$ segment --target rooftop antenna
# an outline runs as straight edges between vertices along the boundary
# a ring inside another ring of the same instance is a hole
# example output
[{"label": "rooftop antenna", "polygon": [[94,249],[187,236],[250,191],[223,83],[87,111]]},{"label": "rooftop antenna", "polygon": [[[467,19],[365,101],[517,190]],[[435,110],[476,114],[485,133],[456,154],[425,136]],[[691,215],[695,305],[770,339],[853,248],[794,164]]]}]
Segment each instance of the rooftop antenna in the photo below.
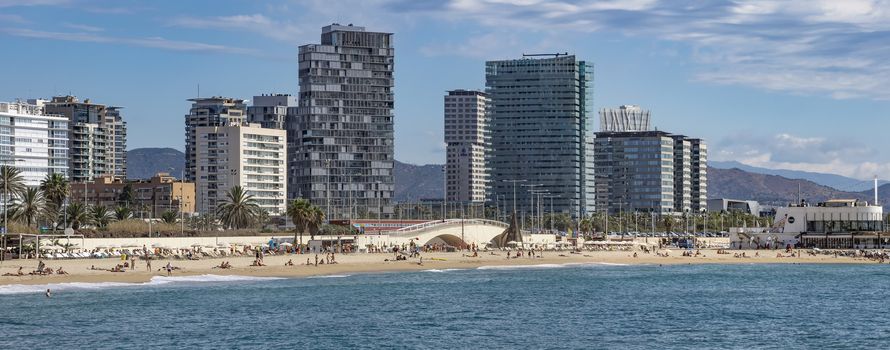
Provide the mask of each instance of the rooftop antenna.
[{"label": "rooftop antenna", "polygon": [[200,83],[198,83],[197,86],[197,97],[200,98]]},{"label": "rooftop antenna", "polygon": [[802,205],[801,186],[800,182],[798,180],[798,205]]},{"label": "rooftop antenna", "polygon": [[878,203],[878,180],[877,175],[875,175],[874,180],[874,205],[876,206],[880,205]]}]

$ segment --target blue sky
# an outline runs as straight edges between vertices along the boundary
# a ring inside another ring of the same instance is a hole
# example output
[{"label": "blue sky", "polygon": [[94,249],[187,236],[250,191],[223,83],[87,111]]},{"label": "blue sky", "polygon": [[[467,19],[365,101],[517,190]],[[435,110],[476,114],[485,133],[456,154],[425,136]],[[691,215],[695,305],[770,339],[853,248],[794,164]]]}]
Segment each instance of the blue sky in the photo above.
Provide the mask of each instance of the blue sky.
[{"label": "blue sky", "polygon": [[129,147],[183,147],[183,117],[200,83],[202,96],[219,95],[246,98],[263,93],[297,93],[297,46],[318,41],[321,27],[333,22],[366,26],[369,30],[395,32],[396,58],[396,159],[413,163],[441,163],[445,157],[442,139],[442,96],[447,89],[484,89],[484,60],[518,58],[522,53],[571,52],[595,65],[594,109],[635,103],[651,110],[658,129],[707,139],[713,160],[737,160],[750,165],[836,173],[865,179],[875,175],[890,179],[890,108],[890,2],[877,0],[735,1],[634,0],[562,1],[524,0],[202,1],[0,0],[0,62],[3,68],[0,101],[71,93],[101,103],[124,106],[130,129]]}]

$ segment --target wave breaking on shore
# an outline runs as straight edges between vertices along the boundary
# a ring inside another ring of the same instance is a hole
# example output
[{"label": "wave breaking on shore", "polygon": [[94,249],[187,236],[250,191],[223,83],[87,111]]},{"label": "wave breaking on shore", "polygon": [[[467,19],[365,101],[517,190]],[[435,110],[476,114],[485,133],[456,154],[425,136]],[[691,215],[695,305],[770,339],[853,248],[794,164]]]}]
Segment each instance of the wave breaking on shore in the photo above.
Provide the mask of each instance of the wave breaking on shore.
[{"label": "wave breaking on shore", "polygon": [[0,285],[0,295],[24,294],[35,293],[42,293],[49,289],[54,292],[68,290],[98,290],[110,288],[133,287],[146,287],[166,285],[174,283],[191,283],[224,282],[254,281],[273,280],[284,279],[279,277],[260,277],[236,275],[220,275],[207,274],[203,275],[183,276],[153,276],[150,281],[142,283],[110,282],[80,282],[58,283],[26,285],[24,284]]}]

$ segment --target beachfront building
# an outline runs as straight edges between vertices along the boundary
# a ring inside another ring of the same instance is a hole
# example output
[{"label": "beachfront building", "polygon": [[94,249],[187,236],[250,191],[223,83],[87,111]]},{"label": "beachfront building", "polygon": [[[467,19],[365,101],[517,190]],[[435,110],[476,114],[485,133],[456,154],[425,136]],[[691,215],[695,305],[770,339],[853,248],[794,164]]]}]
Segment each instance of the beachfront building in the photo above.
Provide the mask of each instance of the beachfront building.
[{"label": "beachfront building", "polygon": [[179,180],[167,173],[159,173],[149,179],[125,180],[120,177],[109,175],[100,176],[94,181],[83,183],[70,183],[70,201],[84,202],[91,206],[96,205],[104,206],[111,211],[118,207],[124,206],[130,208],[135,218],[156,218],[161,216],[163,212],[168,211],[190,214],[195,212],[195,184]]},{"label": "beachfront building", "polygon": [[603,109],[600,113],[601,130],[594,139],[594,174],[596,205],[598,211],[614,214],[625,212],[643,212],[661,214],[684,214],[701,213],[707,211],[707,145],[700,139],[653,130],[650,111],[635,105],[624,105],[613,109]]},{"label": "beachfront building", "polygon": [[120,107],[106,107],[105,105],[93,103],[88,99],[81,101],[74,96],[56,96],[50,101],[45,103],[45,110],[46,114],[63,115],[68,121],[69,157],[68,164],[70,181],[79,182],[90,181],[102,175],[126,176],[126,125],[120,112]]},{"label": "beachfront building", "polygon": [[[530,57],[486,62],[486,92],[491,100],[490,109],[492,150],[489,165],[491,172],[491,198],[503,197],[508,201],[511,211],[514,203],[519,215],[529,216],[538,205],[534,200],[545,195],[553,198],[553,211],[568,214],[575,218],[584,216],[592,202],[592,198],[587,198],[588,174],[586,163],[588,147],[588,109],[590,105],[592,66],[572,55],[558,55],[546,58]],[[514,201],[514,184],[518,189]]]},{"label": "beachfront building", "polygon": [[253,97],[253,104],[247,108],[247,123],[258,124],[264,128],[281,129],[285,129],[287,115],[289,108],[297,106],[296,98],[288,94],[265,94]]},{"label": "beachfront building", "polygon": [[188,99],[192,102],[189,114],[185,115],[185,180],[195,182],[196,178],[196,168],[197,128],[202,127],[224,126],[234,124],[239,124],[244,122],[246,106],[243,100],[233,98],[214,96],[216,97]]},{"label": "beachfront building", "polygon": [[761,206],[757,201],[749,200],[741,200],[724,198],[707,199],[707,208],[709,212],[721,213],[722,212],[736,212],[758,216],[761,214]]},{"label": "beachfront building", "polygon": [[645,110],[636,105],[623,105],[617,108],[602,109],[600,112],[600,132],[633,132],[652,131],[651,120],[651,114],[649,110]]},{"label": "beachfront building", "polygon": [[270,215],[284,215],[286,208],[286,134],[285,130],[264,128],[257,124],[233,124],[226,126],[205,126],[196,128],[196,160],[197,210],[201,213],[214,213],[226,200],[226,193],[235,186],[240,186],[253,197],[257,204]]},{"label": "beachfront building", "polygon": [[636,211],[663,214],[674,212],[674,142],[669,133],[658,131],[649,131],[645,132],[601,132],[596,134],[594,155],[595,171],[596,205],[597,210],[611,214]]},{"label": "beachfront building", "polygon": [[394,51],[392,33],[366,31],[364,27],[334,24],[322,28],[321,43],[304,45],[299,47],[299,94],[297,115],[289,120],[287,128],[292,138],[289,153],[290,198],[305,198],[324,209],[330,219],[341,218],[356,207],[386,214],[392,213],[391,201],[394,193],[394,148],[393,123]]},{"label": "beachfront building", "polygon": [[44,109],[45,100],[34,100],[27,102],[0,102],[0,164],[19,168],[26,186],[38,186],[47,174],[58,173],[68,176],[69,143],[68,134],[68,119],[62,116],[47,114]]},{"label": "beachfront building", "polygon": [[487,108],[490,101],[484,92],[468,90],[454,90],[448,92],[444,99],[444,140],[446,144],[446,192],[447,200],[452,203],[482,203],[487,199],[489,180],[489,172],[487,160],[490,150],[490,132],[488,122]]},{"label": "beachfront building", "polygon": [[814,206],[794,204],[790,206],[777,208],[775,225],[768,228],[730,228],[731,247],[740,249],[757,248],[783,248],[789,245],[806,248],[837,249],[882,249],[890,246],[890,235],[883,224],[883,207],[852,199],[839,199],[819,203]]}]

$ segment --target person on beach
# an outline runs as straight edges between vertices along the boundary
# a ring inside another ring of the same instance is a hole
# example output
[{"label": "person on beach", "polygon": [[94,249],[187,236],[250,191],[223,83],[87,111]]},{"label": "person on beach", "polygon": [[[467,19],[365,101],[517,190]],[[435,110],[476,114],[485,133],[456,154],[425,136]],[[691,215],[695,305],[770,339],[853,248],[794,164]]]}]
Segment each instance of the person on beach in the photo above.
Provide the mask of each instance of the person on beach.
[{"label": "person on beach", "polygon": [[292,260],[293,259],[289,259],[285,264],[285,266],[294,266],[294,264]]},{"label": "person on beach", "polygon": [[51,290],[49,289],[47,289],[45,293],[45,295],[47,298],[51,298],[52,296]]},{"label": "person on beach", "polygon": [[135,270],[135,264],[136,260],[135,257],[131,257],[130,265],[131,269],[131,270]]},{"label": "person on beach", "polygon": [[151,264],[151,260],[150,258],[146,258],[146,267],[147,271],[151,272],[152,270]]},{"label": "person on beach", "polygon": [[319,259],[318,258],[318,254],[315,254],[315,266],[318,266]]},{"label": "person on beach", "polygon": [[171,276],[172,274],[173,269],[171,264],[172,263],[168,262],[165,267],[167,274],[167,276]]}]

